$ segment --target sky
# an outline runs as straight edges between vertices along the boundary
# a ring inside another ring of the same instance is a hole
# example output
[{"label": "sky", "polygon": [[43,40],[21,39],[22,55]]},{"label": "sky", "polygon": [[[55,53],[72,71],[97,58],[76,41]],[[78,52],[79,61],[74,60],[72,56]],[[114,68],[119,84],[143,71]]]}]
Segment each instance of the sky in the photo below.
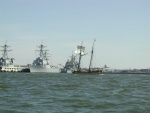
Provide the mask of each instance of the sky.
[{"label": "sky", "polygon": [[150,4],[150,0],[0,0],[0,45],[3,46],[7,42],[7,43],[13,51],[9,52],[9,56],[15,58],[15,63],[21,65],[32,64],[33,60],[37,57],[35,50],[39,48],[36,47],[42,43],[47,46],[50,54],[50,63],[54,65],[60,64],[64,65],[65,63],[70,57],[78,44],[79,46],[83,40],[83,46],[85,46],[85,50],[88,54],[82,58],[82,66],[85,67],[89,65],[90,53],[94,39],[96,39],[94,50],[94,59],[93,66],[102,67],[106,64],[108,67],[118,69],[150,68]]}]

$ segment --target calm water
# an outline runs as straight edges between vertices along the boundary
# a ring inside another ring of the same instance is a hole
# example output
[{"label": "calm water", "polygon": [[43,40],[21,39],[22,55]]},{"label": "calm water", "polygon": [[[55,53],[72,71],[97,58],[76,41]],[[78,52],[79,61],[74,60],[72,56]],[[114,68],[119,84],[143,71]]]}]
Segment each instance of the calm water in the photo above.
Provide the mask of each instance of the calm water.
[{"label": "calm water", "polygon": [[150,113],[150,75],[83,75],[61,74],[57,74],[37,73],[39,74],[31,73],[0,73],[0,113],[143,113]]}]

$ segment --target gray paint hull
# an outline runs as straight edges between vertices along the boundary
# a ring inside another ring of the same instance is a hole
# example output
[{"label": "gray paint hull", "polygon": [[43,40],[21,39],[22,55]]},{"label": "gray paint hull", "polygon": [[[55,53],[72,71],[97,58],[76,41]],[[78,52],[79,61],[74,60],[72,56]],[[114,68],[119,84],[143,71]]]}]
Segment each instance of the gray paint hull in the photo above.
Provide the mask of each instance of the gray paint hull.
[{"label": "gray paint hull", "polygon": [[60,73],[60,72],[59,68],[53,68],[49,66],[33,65],[29,65],[30,71],[31,72],[43,72],[56,73]]}]

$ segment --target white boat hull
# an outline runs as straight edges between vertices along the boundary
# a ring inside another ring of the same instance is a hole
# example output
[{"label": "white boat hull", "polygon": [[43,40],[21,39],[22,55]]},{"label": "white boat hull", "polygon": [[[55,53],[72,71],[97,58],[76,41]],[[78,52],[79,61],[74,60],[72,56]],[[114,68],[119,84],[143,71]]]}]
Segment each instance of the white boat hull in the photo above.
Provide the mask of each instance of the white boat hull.
[{"label": "white boat hull", "polygon": [[60,73],[60,72],[59,68],[51,67],[48,65],[42,66],[44,65],[29,65],[30,72],[43,72],[56,73]]},{"label": "white boat hull", "polygon": [[29,68],[26,66],[20,66],[10,65],[8,66],[0,66],[0,72],[30,72]]}]

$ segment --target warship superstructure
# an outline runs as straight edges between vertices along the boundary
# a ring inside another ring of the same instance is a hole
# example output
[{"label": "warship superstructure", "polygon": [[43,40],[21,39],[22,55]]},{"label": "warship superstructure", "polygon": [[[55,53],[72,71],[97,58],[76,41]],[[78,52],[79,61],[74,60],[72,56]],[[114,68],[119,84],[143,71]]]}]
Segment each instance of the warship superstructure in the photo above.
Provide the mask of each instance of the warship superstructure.
[{"label": "warship superstructure", "polygon": [[30,71],[31,72],[44,72],[55,73],[59,73],[60,71],[58,67],[56,66],[50,65],[49,62],[49,58],[47,57],[50,57],[46,55],[48,55],[47,51],[49,51],[44,49],[46,46],[45,47],[42,43],[40,46],[36,46],[40,49],[35,51],[39,52],[39,57],[36,58],[33,62],[33,64],[29,65]]},{"label": "warship superstructure", "polygon": [[72,54],[70,61],[69,59],[68,59],[65,65],[66,66],[62,66],[64,67],[60,69],[61,71],[59,72],[64,73],[72,73],[73,70],[77,69],[78,64],[76,60],[76,56]]},{"label": "warship superstructure", "polygon": [[8,56],[8,52],[13,50],[9,50],[7,49],[11,46],[8,46],[6,43],[4,46],[0,46],[1,47],[4,49],[0,50],[1,52],[2,50],[2,57],[0,59],[0,72],[30,72],[29,68],[27,67],[29,66],[26,66],[14,65],[14,60],[16,59],[12,58],[9,58]]}]

